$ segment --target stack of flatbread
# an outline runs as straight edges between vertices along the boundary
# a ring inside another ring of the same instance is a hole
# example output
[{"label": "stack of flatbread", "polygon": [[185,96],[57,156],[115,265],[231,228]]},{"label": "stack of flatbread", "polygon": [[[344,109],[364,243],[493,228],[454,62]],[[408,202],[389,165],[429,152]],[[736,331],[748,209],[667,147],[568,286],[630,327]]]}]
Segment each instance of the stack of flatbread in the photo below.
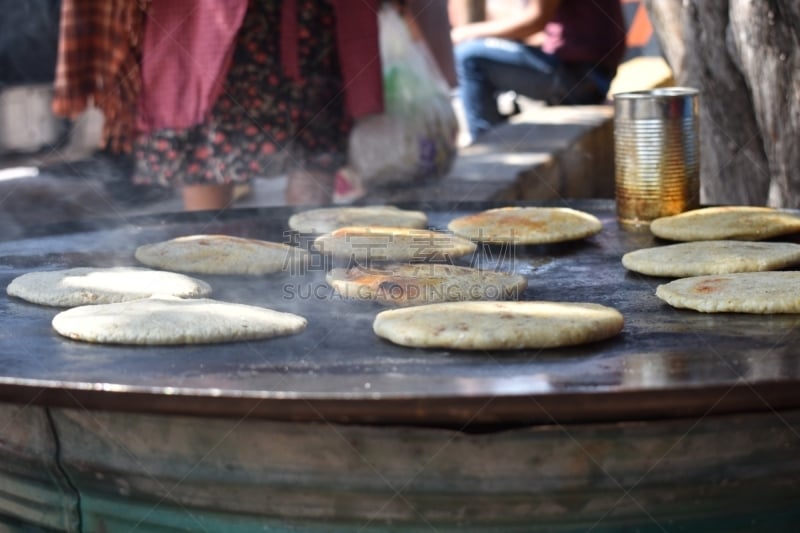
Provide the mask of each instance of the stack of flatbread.
[{"label": "stack of flatbread", "polygon": [[643,249],[630,252],[622,256],[622,263],[629,270],[652,276],[681,277],[742,272],[751,272],[782,269],[800,263],[800,245],[793,243],[740,241],[734,240],[709,240],[707,241],[686,242]]},{"label": "stack of flatbread", "polygon": [[173,272],[168,272],[135,267],[114,267],[106,268],[81,267],[62,270],[30,272],[13,279],[7,287],[7,294],[41,305],[64,307],[113,303],[146,298],[157,294],[185,298],[196,298],[208,296],[212,290],[206,282]]},{"label": "stack of flatbread", "polygon": [[439,303],[384,311],[376,316],[373,325],[374,332],[379,336],[397,344],[413,347],[470,350],[500,350],[550,348],[575,345],[597,341],[614,336],[621,332],[624,324],[623,316],[615,309],[597,304],[534,301],[516,302],[498,302],[475,301]]},{"label": "stack of flatbread", "polygon": [[350,226],[378,226],[403,227],[425,229],[428,223],[427,215],[420,211],[405,210],[386,205],[387,206],[347,206],[322,208],[305,211],[292,215],[288,222],[290,229],[303,233],[315,233],[319,234],[328,233],[340,228]]},{"label": "stack of flatbread", "polygon": [[582,239],[599,233],[602,229],[602,224],[594,215],[569,208],[541,207],[506,207],[486,211],[454,219],[448,225],[448,229],[455,234],[474,241],[502,244],[508,243],[521,245],[554,243]]},{"label": "stack of flatbread", "polygon": [[788,234],[800,232],[800,216],[768,207],[742,206],[722,206],[697,209],[679,214],[654,220],[650,225],[650,229],[653,234],[664,239],[679,241],[720,240],[730,239],[737,240],[760,240]]},{"label": "stack of flatbread", "polygon": [[280,243],[223,235],[189,235],[161,242],[139,246],[135,252],[136,259],[147,266],[178,272],[227,275],[258,275],[302,268],[308,261],[308,252],[300,248]]},{"label": "stack of flatbread", "polygon": [[476,244],[470,241],[450,234],[428,230],[408,228],[369,226],[348,226],[317,237],[314,242],[314,247],[322,253],[329,254],[334,257],[355,260],[362,264],[368,264],[374,262],[448,262],[452,259],[472,253],[476,250]]},{"label": "stack of flatbread", "polygon": [[303,317],[260,307],[217,301],[209,299],[183,299],[160,296],[143,299],[109,304],[76,307],[57,314],[52,321],[52,326],[60,335],[75,340],[92,343],[144,345],[168,345],[216,343],[263,339],[298,333],[305,329],[306,321]]},{"label": "stack of flatbread", "polygon": [[379,267],[368,267],[334,268],[328,274],[327,281],[339,294],[346,298],[379,302],[386,305],[407,306],[446,301],[483,300],[498,300],[517,299],[527,287],[527,279],[522,275],[491,271],[480,270],[468,267],[434,263],[421,263],[419,264],[396,264]]}]

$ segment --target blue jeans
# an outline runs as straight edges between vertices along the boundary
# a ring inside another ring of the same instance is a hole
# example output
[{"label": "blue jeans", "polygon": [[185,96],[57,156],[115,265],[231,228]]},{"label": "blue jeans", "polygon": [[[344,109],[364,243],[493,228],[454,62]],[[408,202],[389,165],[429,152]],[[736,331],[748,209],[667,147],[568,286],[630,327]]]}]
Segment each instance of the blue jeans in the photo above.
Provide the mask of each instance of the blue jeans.
[{"label": "blue jeans", "polygon": [[475,139],[506,118],[498,112],[496,96],[502,92],[509,91],[553,105],[597,104],[604,101],[610,82],[610,76],[604,75],[596,66],[589,64],[567,64],[535,47],[504,39],[487,38],[467,41],[456,46],[455,51],[456,68],[459,80],[459,90],[470,135]]}]

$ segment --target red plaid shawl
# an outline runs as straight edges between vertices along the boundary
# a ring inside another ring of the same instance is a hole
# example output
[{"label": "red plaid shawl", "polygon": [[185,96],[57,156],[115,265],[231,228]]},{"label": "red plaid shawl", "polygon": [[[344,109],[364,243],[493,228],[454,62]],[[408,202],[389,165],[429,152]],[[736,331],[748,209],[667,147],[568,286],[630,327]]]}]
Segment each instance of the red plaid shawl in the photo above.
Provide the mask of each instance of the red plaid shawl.
[{"label": "red plaid shawl", "polygon": [[130,150],[137,98],[141,87],[141,79],[139,69],[139,49],[147,0],[62,0],[60,30],[52,109],[56,115],[73,118],[85,109],[90,99],[104,114],[104,142],[109,142],[113,150]]}]

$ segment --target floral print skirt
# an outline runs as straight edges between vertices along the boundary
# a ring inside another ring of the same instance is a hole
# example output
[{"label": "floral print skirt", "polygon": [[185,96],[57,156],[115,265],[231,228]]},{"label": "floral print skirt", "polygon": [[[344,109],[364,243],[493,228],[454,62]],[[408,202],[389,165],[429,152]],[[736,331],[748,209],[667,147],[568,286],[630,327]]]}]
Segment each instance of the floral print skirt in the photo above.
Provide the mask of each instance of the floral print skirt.
[{"label": "floral print skirt", "polygon": [[183,130],[160,130],[138,138],[134,147],[136,166],[134,183],[173,186],[195,184],[221,184],[246,181],[253,177],[275,175],[297,168],[305,168],[333,173],[344,164],[351,122],[345,113],[336,45],[334,10],[328,2],[317,0],[297,0],[297,56],[300,78],[285,75],[281,61],[280,40],[281,0],[250,0],[248,10],[238,35],[233,60],[222,92],[205,122]]}]

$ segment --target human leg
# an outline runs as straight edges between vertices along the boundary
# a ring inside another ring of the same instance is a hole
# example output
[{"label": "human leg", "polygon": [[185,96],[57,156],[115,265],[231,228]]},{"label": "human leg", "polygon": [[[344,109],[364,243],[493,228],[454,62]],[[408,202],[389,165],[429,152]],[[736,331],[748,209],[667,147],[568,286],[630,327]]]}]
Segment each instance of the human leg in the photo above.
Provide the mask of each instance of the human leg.
[{"label": "human leg", "polygon": [[603,72],[602,68],[596,65],[587,63],[562,63],[558,68],[554,77],[555,81],[551,104],[556,105],[590,105],[599,104],[605,101],[610,85],[613,76]]},{"label": "human leg", "polygon": [[186,211],[209,210],[217,210],[224,209],[230,206],[233,200],[233,184],[212,184],[194,184],[186,185],[181,188],[184,210]]},{"label": "human leg", "polygon": [[334,189],[335,174],[327,170],[308,168],[294,168],[287,173],[287,183],[285,193],[285,205],[326,205],[331,203]]},{"label": "human leg", "polygon": [[555,58],[544,53],[537,48],[511,41],[498,39],[478,39],[460,44],[455,49],[456,66],[459,80],[459,90],[470,135],[475,138],[487,131],[504,119],[497,109],[496,94],[502,91],[513,91],[537,100],[549,100],[552,91],[553,77],[557,62]]}]

